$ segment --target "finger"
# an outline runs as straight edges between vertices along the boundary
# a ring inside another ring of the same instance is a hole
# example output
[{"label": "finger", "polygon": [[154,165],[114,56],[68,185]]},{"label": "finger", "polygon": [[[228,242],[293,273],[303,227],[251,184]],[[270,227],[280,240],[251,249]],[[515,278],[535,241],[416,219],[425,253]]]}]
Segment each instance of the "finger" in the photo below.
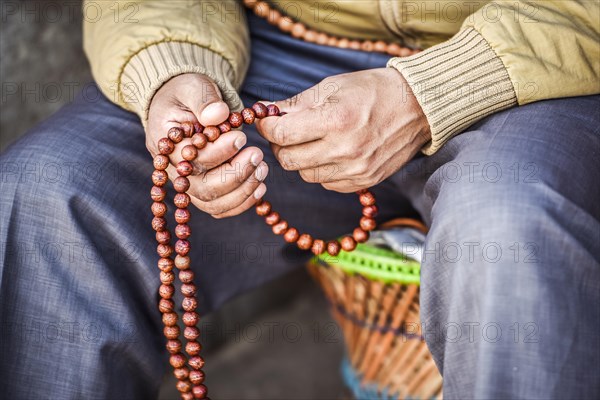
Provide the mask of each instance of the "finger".
[{"label": "finger", "polygon": [[235,209],[241,206],[250,199],[255,202],[259,200],[263,196],[266,191],[266,185],[251,177],[245,182],[233,191],[219,198],[209,202],[204,202],[192,196],[192,202],[200,209],[212,215],[219,215]]},{"label": "finger", "polygon": [[327,120],[323,115],[322,106],[284,115],[279,117],[268,117],[258,120],[256,124],[259,133],[268,141],[282,146],[287,146],[309,142],[322,138],[325,135]]},{"label": "finger", "polygon": [[222,101],[222,96],[218,87],[213,81],[205,77],[195,80],[188,85],[183,86],[178,93],[179,101],[192,112],[200,124],[204,126],[217,125],[226,120],[229,114],[229,108],[226,103]]},{"label": "finger", "polygon": [[324,149],[322,141],[317,140],[311,142],[295,145],[283,147],[276,144],[271,144],[272,151],[284,170],[295,171],[314,168],[331,163],[323,155],[323,151]]},{"label": "finger", "polygon": [[310,183],[330,183],[339,181],[344,180],[341,176],[341,169],[338,164],[331,163],[320,166],[317,168],[312,168],[304,169],[299,171],[301,177],[305,182]]},{"label": "finger", "polygon": [[[240,214],[244,212],[255,205],[260,199],[255,196],[251,196],[246,199],[242,204],[226,212],[212,216],[218,219],[235,216]],[[266,193],[266,186],[263,187]],[[263,192],[261,197],[265,195]]]},{"label": "finger", "polygon": [[[232,131],[225,134],[221,135],[216,141],[207,143],[205,147],[198,151],[198,155],[195,160],[190,161],[194,167],[194,175],[199,175],[225,162],[235,156],[247,143],[247,136],[241,131]],[[169,157],[172,163],[175,165],[184,159],[180,153],[184,147],[191,144],[191,138],[186,138],[176,145],[174,151]]]},{"label": "finger", "polygon": [[343,180],[329,183],[323,183],[322,185],[325,189],[342,193],[352,193],[360,190],[366,188],[363,186],[355,183],[349,180]]},{"label": "finger", "polygon": [[205,202],[212,201],[232,192],[249,179],[253,179],[259,182],[264,180],[268,172],[268,167],[262,159],[262,152],[257,148],[248,148],[239,153],[231,162],[223,164],[215,168],[200,176],[189,176],[190,184],[189,194]]}]

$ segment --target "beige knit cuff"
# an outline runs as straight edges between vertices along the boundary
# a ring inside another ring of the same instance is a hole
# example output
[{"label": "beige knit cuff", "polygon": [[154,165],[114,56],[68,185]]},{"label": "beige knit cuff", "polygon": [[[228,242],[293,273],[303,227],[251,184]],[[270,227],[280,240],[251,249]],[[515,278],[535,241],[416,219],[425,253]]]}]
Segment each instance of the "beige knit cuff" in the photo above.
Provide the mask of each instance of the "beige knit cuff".
[{"label": "beige knit cuff", "polygon": [[387,66],[397,69],[404,76],[422,108],[429,122],[433,138],[421,151],[428,155],[435,153],[445,142],[468,127],[486,116],[504,109],[517,105],[517,99],[513,86],[506,69],[501,60],[481,35],[474,28],[467,28],[449,40],[410,57],[390,59]]},{"label": "beige knit cuff", "polygon": [[120,77],[119,94],[125,106],[139,115],[145,125],[151,100],[158,89],[168,80],[178,75],[186,73],[199,73],[208,76],[218,85],[224,100],[229,106],[231,110],[238,110],[242,108],[242,102],[236,90],[236,86],[240,86],[242,82],[236,82],[233,68],[222,56],[208,49],[192,43],[182,42],[161,42],[149,46],[139,52],[128,61]]}]

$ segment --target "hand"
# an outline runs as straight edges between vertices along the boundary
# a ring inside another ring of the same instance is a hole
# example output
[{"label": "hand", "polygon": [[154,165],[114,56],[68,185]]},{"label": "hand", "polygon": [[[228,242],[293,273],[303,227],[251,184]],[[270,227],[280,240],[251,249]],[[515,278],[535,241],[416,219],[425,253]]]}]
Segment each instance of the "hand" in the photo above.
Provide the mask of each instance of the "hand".
[{"label": "hand", "polygon": [[[217,218],[238,215],[252,206],[266,193],[266,187],[263,182],[268,172],[267,164],[263,160],[263,152],[256,147],[241,148],[247,143],[246,135],[241,131],[230,131],[200,150],[196,159],[192,163],[194,167],[194,174],[189,176],[190,184],[189,194],[193,205]],[[150,105],[148,123],[146,131],[146,146],[153,156],[158,155],[157,144],[159,139],[165,137],[170,128],[177,126],[189,131],[193,130],[193,123],[199,123],[204,126],[216,125],[226,120],[229,114],[229,108],[223,101],[217,85],[208,77],[198,74],[183,74],[169,80],[157,91]],[[170,179],[174,180],[178,175],[174,167],[182,160],[181,149],[192,142],[189,137],[175,145],[175,150],[170,156],[171,164],[167,170]]]},{"label": "hand", "polygon": [[290,99],[276,103],[281,111],[289,113],[281,117],[269,117],[258,121],[257,126],[260,133],[270,142],[275,155],[285,170],[297,170],[306,182],[319,182],[327,189],[343,192],[351,192],[374,186],[397,171],[416,154],[431,137],[429,125],[421,108],[403,77],[398,71],[390,68],[382,68],[339,75],[327,78],[314,87]]}]

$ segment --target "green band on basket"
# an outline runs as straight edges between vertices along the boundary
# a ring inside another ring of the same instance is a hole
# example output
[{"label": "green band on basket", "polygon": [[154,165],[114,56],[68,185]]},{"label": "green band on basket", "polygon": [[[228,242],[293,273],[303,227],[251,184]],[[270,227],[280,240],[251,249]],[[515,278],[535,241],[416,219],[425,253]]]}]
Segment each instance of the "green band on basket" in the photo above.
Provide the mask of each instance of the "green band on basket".
[{"label": "green band on basket", "polygon": [[338,256],[331,256],[326,253],[315,257],[316,262],[337,266],[346,272],[352,274],[359,274],[367,278],[382,281],[387,283],[420,284],[420,263],[411,259],[400,253],[366,244],[358,244],[356,249],[352,252],[341,251]]}]

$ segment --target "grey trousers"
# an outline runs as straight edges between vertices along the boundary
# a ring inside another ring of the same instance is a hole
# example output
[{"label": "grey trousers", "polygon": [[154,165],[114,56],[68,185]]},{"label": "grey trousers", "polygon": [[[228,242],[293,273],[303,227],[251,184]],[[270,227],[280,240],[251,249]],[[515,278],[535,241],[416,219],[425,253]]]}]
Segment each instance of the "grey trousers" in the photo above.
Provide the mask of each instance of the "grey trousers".
[{"label": "grey trousers", "polygon": [[[599,96],[540,102],[500,112],[472,126],[431,157],[419,157],[374,189],[382,208],[381,220],[418,213],[430,225],[422,271],[421,307],[425,338],[444,377],[444,398],[600,398],[600,309]],[[156,310],[158,278],[149,199],[151,160],[144,146],[144,133],[137,117],[112,104],[90,86],[78,99],[24,136],[1,156],[0,241],[0,319],[2,323],[0,394],[6,399],[104,399],[154,398],[167,364],[160,317]],[[194,234],[192,254],[203,312],[214,309],[233,296],[299,266],[308,256],[283,243],[251,212],[223,221],[195,212],[191,223]],[[243,91],[244,101],[291,96],[330,75],[385,65],[386,56],[301,43],[252,18],[252,63]],[[329,192],[279,168],[266,143],[249,129],[249,142],[264,149],[270,169],[268,198],[298,227],[331,238],[351,229],[359,212],[355,196]]]}]

